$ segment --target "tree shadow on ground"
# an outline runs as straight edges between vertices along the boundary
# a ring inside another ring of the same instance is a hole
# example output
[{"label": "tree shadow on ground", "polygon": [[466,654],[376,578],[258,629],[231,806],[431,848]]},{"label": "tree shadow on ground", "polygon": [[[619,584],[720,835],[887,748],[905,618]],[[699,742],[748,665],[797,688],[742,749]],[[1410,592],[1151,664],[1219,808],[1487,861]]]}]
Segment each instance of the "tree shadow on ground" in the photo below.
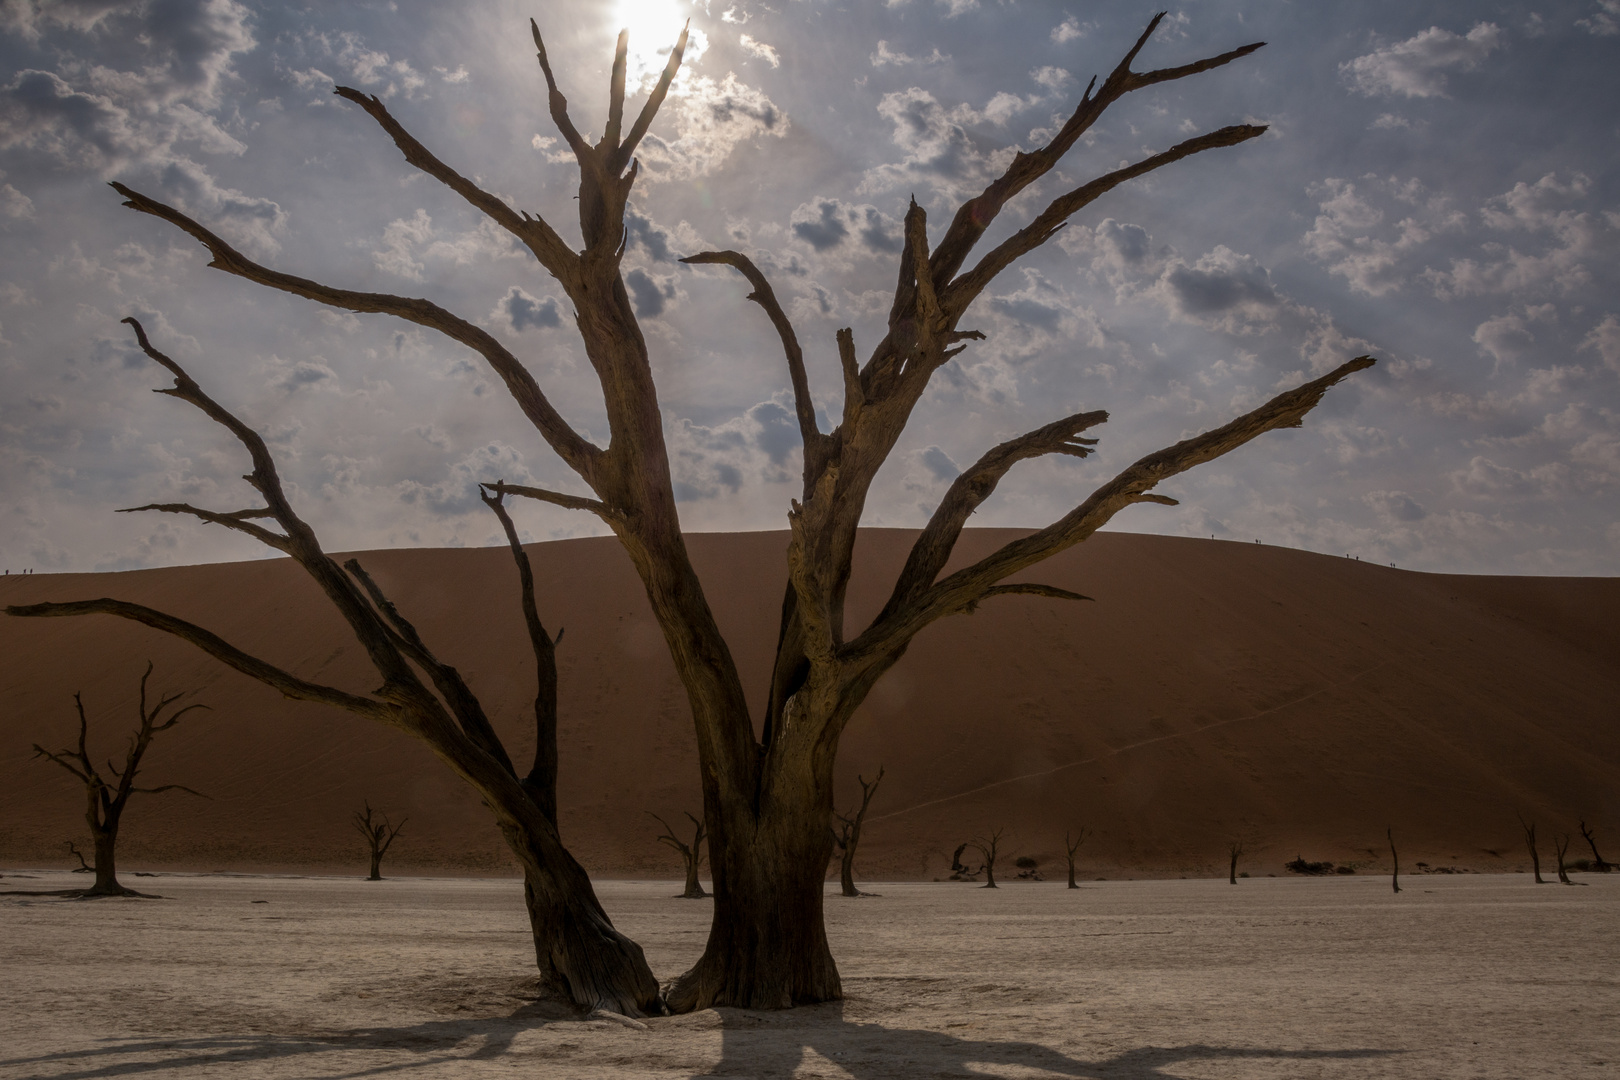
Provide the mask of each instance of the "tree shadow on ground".
[{"label": "tree shadow on ground", "polygon": [[[1146,1046],[1099,1058],[1074,1057],[1038,1043],[1015,1040],[964,1038],[929,1029],[916,1029],[845,1019],[843,1002],[776,1013],[718,1008],[721,1048],[719,1062],[693,1077],[790,1077],[802,1069],[815,1069],[818,1055],[856,1079],[902,1075],[979,1078],[983,1067],[1013,1066],[1087,1080],[1170,1080],[1170,1066],[1197,1060],[1267,1060],[1312,1061],[1368,1059],[1401,1052],[1375,1049],[1294,1050],[1197,1044],[1167,1047]],[[92,1080],[194,1071],[203,1076],[224,1072],[222,1067],[249,1062],[284,1061],[296,1071],[298,1059],[347,1053],[392,1052],[388,1061],[369,1061],[348,1072],[329,1072],[331,1060],[319,1071],[329,1077],[360,1077],[495,1060],[507,1055],[519,1034],[552,1026],[568,1027],[597,1018],[593,1028],[615,1036],[614,1056],[626,1049],[620,1037],[649,1041],[648,1056],[692,1057],[692,1049],[670,1046],[672,1039],[696,1033],[668,1028],[655,1019],[648,1030],[614,1031],[596,1015],[583,1018],[564,1003],[541,1000],[501,1017],[431,1021],[400,1027],[371,1026],[297,1034],[261,1033],[207,1037],[106,1040],[94,1048],[0,1060],[0,1072],[24,1067],[57,1080]],[[588,1051],[566,1063],[593,1068]]]},{"label": "tree shadow on ground", "polygon": [[929,1029],[912,1029],[845,1018],[846,1002],[835,1002],[776,1014],[722,1008],[722,1049],[719,1063],[693,1080],[710,1077],[789,1077],[814,1063],[816,1054],[857,1079],[906,1075],[983,1078],[983,1067],[1013,1066],[1088,1080],[1171,1080],[1167,1067],[1194,1060],[1262,1060],[1320,1061],[1374,1058],[1401,1052],[1377,1049],[1294,1050],[1193,1044],[1169,1047],[1146,1046],[1099,1058],[1074,1057],[1039,1043],[1011,1039],[969,1038]]}]

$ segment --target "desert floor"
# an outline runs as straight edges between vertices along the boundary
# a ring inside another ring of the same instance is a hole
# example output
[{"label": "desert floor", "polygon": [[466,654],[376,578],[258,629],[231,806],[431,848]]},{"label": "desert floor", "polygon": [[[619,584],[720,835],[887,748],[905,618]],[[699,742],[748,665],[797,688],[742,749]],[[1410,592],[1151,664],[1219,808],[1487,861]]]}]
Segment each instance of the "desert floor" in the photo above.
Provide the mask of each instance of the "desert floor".
[{"label": "desert floor", "polygon": [[[215,1076],[909,1077],[913,1076],[1234,1077],[1609,1077],[1620,1062],[1620,875],[1577,875],[1584,887],[1535,886],[1528,875],[1407,877],[1398,897],[1384,878],[1204,880],[1010,884],[994,892],[959,883],[873,885],[877,898],[827,900],[829,932],[844,976],[845,1002],[775,1014],[729,1009],[637,1022],[597,1015],[583,1020],[528,998],[532,956],[517,881],[128,875],[125,883],[167,899],[83,901],[0,895],[0,1077]],[[598,888],[616,923],[645,945],[654,973],[668,979],[698,957],[710,913],[710,902],[674,900],[672,883],[603,881]],[[5,871],[0,890],[82,886],[85,875]]]}]

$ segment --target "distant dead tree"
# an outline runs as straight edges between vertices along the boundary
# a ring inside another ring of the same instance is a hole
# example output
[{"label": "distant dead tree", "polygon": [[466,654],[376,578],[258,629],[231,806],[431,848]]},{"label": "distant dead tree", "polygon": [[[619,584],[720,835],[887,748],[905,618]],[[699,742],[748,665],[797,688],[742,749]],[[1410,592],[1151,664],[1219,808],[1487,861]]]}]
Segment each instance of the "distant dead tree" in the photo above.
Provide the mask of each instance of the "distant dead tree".
[{"label": "distant dead tree", "polygon": [[[746,253],[726,249],[687,254],[684,265],[726,267],[741,276],[780,338],[802,445],[800,497],[792,499],[777,647],[761,716],[752,715],[733,650],[723,636],[683,537],[653,360],[622,271],[638,151],[680,67],[688,36],[683,30],[637,118],[626,123],[628,32],[620,37],[610,71],[605,125],[596,141],[577,128],[536,24],[530,26],[552,119],[578,166],[577,241],[457,171],[408,132],[380,98],[343,86],[334,92],[371,118],[411,166],[443,184],[526,248],[564,293],[601,392],[606,446],[565,418],[521,359],[488,329],[429,300],[343,288],[261,264],[185,213],[115,181],[126,206],[181,229],[208,249],[211,267],[262,286],[350,312],[383,314],[437,333],[483,357],[532,426],[590,495],[494,482],[484,489],[594,514],[619,539],[640,579],[691,704],[717,908],[704,953],[664,997],[680,1013],[717,1006],[780,1008],[841,998],[841,981],[824,932],[825,873],[832,854],[831,789],[840,737],[873,688],[929,624],[1013,597],[1084,600],[1069,589],[1012,578],[1086,540],[1129,506],[1176,504],[1153,488],[1273,431],[1299,427],[1334,385],[1376,363],[1369,355],[1351,359],[1211,429],[1146,454],[1042,528],[954,570],[952,556],[967,521],[1017,464],[1050,456],[1089,457],[1107,412],[1092,409],[1054,419],[989,448],[953,480],[914,543],[881,611],[863,626],[845,619],[857,535],[875,480],[905,436],[935,377],[951,378],[952,360],[986,335],[973,324],[998,278],[1042,249],[1072,218],[1117,188],[1186,159],[1260,137],[1261,124],[1230,124],[1112,167],[1074,187],[1060,166],[1113,105],[1137,92],[1219,69],[1260,49],[1259,41],[1168,68],[1133,70],[1166,14],[1159,13],[1104,77],[1092,80],[1068,115],[1006,163],[984,188],[938,217],[931,237],[926,210],[913,200],[906,212],[886,315],[863,363],[851,327],[835,331],[836,383],[843,393],[823,431],[802,343],[765,275]],[[415,648],[407,661],[389,635],[406,630],[369,611],[368,595],[333,567],[313,572],[385,672],[387,696],[346,703],[426,739],[487,800],[525,869],[542,972],[565,980],[578,1002],[636,1014],[663,1008],[639,950],[616,933],[539,810],[516,799],[518,780],[482,716],[453,715],[466,687],[457,682],[431,703],[415,672],[448,672]],[[309,527],[273,535],[249,519],[291,520],[278,492],[269,508],[218,513],[167,507],[255,535],[312,568],[322,558]],[[8,608],[28,616],[110,612],[177,632],[178,620],[114,601]],[[338,690],[298,682],[298,694],[339,705]],[[1011,222],[1040,190],[1045,207]],[[273,684],[287,694],[297,680],[276,672]],[[172,392],[196,403],[189,379]],[[242,657],[238,670],[266,664]]]},{"label": "distant dead tree", "polygon": [[953,852],[951,868],[952,872],[951,880],[971,880],[977,877],[979,869],[967,867],[961,860],[962,853],[968,848],[970,842],[963,842]]},{"label": "distant dead tree", "polygon": [[994,868],[999,840],[1005,829],[998,829],[987,838],[977,838],[969,843],[982,855],[983,863],[981,868],[986,875],[986,882],[984,888],[997,888],[994,875]]},{"label": "distant dead tree", "polygon": [[863,794],[860,806],[853,817],[835,812],[842,828],[834,831],[834,841],[841,854],[841,865],[840,870],[842,895],[846,897],[857,897],[862,895],[856,887],[853,878],[853,863],[860,837],[864,819],[871,801],[884,774],[884,768],[880,765],[877,775],[870,785],[859,774],[857,778],[861,785]]},{"label": "distant dead tree", "polygon": [[697,899],[708,896],[698,879],[698,869],[702,860],[702,847],[707,834],[705,824],[689,812],[685,814],[696,829],[690,845],[679,839],[672,828],[659,816],[648,811],[649,816],[653,816],[665,829],[665,833],[656,838],[675,850],[682,856],[685,872],[685,885],[681,898]]},{"label": "distant dead tree", "polygon": [[85,860],[83,855],[72,841],[67,841],[67,846],[70,853],[76,857],[80,864],[80,866],[72,870],[73,873],[94,873],[94,867],[88,864]]},{"label": "distant dead tree", "polygon": [[1568,833],[1560,834],[1555,833],[1553,840],[1557,865],[1557,875],[1559,882],[1568,885],[1573,884],[1567,873],[1565,859],[1571,839]]},{"label": "distant dead tree", "polygon": [[1238,860],[1244,852],[1244,844],[1239,840],[1231,840],[1229,844],[1229,883],[1233,885],[1237,884],[1237,872]]},{"label": "distant dead tree", "polygon": [[1595,840],[1593,831],[1587,825],[1583,818],[1579,823],[1579,831],[1593,852],[1594,861],[1591,868],[1597,872],[1609,872],[1613,866],[1604,860],[1595,845]]},{"label": "distant dead tree", "polygon": [[[35,757],[44,757],[62,766],[84,784],[87,798],[86,819],[93,839],[95,883],[88,889],[74,891],[77,896],[89,897],[145,895],[122,886],[116,879],[116,843],[123,814],[133,793],[155,794],[176,789],[201,797],[194,789],[173,783],[151,788],[135,787],[134,783],[145,754],[156,733],[173,728],[184,715],[194,710],[206,710],[210,707],[195,703],[170,712],[167,718],[159,722],[163,712],[184,696],[184,692],[160,696],[156,703],[148,708],[147,684],[154,667],[150,660],[139,684],[138,725],[130,740],[122,770],[107,760],[111,783],[93,764],[87,750],[87,719],[80,691],[73,694],[79,721],[78,748],[52,752],[34,743]],[[69,848],[84,864],[84,859],[70,841]]]},{"label": "distant dead tree", "polygon": [[1540,875],[1539,862],[1539,855],[1536,839],[1536,826],[1534,822],[1526,822],[1521,814],[1519,821],[1524,832],[1526,844],[1532,861],[1534,880],[1537,885],[1546,883]]},{"label": "distant dead tree", "polygon": [[1067,866],[1067,888],[1072,889],[1079,889],[1076,879],[1076,853],[1089,834],[1085,827],[1081,827],[1076,835],[1071,839],[1070,833],[1066,831],[1065,838],[1065,847]]},{"label": "distant dead tree", "polygon": [[372,808],[366,800],[363,811],[355,811],[351,820],[356,829],[366,838],[370,854],[370,866],[369,881],[383,881],[380,871],[381,859],[409,818],[403,818],[398,826],[392,826],[385,813],[380,821],[374,821]]},{"label": "distant dead tree", "polygon": [[1398,856],[1393,838],[1392,827],[1387,827],[1386,834],[1389,844],[1392,860],[1392,886],[1394,893],[1398,894],[1401,890],[1398,880]]}]

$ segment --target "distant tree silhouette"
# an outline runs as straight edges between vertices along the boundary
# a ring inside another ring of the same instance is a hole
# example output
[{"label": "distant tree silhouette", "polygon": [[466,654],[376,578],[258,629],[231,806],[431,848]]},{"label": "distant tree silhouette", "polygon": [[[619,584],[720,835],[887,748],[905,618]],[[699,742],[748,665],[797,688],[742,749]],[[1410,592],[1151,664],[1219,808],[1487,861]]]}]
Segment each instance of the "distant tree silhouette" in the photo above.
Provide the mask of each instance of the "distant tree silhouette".
[{"label": "distant tree silhouette", "polygon": [[[88,890],[76,890],[74,894],[89,897],[145,895],[122,886],[116,879],[116,844],[123,814],[133,793],[155,794],[176,789],[201,797],[194,789],[173,783],[147,789],[133,786],[144,757],[156,733],[173,728],[184,715],[194,710],[207,710],[208,706],[195,703],[173,711],[160,723],[163,712],[184,696],[184,692],[161,696],[149,710],[147,703],[147,684],[154,667],[150,660],[140,680],[137,727],[130,739],[122,771],[108,759],[107,768],[111,778],[104,777],[91,760],[87,747],[87,720],[80,691],[73,694],[79,721],[78,748],[52,752],[34,743],[35,756],[52,760],[81,780],[87,795],[86,820],[93,838],[96,881]],[[70,851],[79,854],[70,841]]]},{"label": "distant tree silhouette", "polygon": [[1568,833],[1555,834],[1553,840],[1557,865],[1557,875],[1559,882],[1568,885],[1574,884],[1567,875],[1565,860],[1571,838]]},{"label": "distant tree silhouette", "polygon": [[1392,859],[1392,888],[1394,893],[1398,894],[1401,890],[1398,880],[1398,856],[1393,838],[1392,827],[1387,827],[1386,834],[1389,843]]},{"label": "distant tree silhouette", "polygon": [[1526,822],[1521,815],[1519,820],[1524,833],[1527,846],[1532,862],[1535,884],[1542,884],[1547,883],[1541,878],[1539,863],[1539,855],[1536,839],[1536,824],[1532,822]]},{"label": "distant tree silhouette", "polygon": [[657,837],[658,841],[668,845],[682,856],[685,873],[685,885],[681,898],[705,898],[707,894],[698,879],[698,869],[702,861],[702,847],[707,834],[705,824],[689,812],[685,814],[695,827],[694,837],[690,845],[676,837],[672,828],[659,816],[648,811],[649,816],[653,816],[665,829],[665,833]]},{"label": "distant tree silhouette", "polygon": [[1005,829],[998,829],[987,838],[977,838],[970,842],[971,846],[980,852],[983,862],[981,869],[986,875],[986,882],[984,888],[997,888],[994,875],[994,868],[999,840]]},{"label": "distant tree silhouette", "polygon": [[1066,830],[1065,839],[1065,847],[1067,867],[1067,889],[1079,889],[1076,879],[1076,853],[1089,834],[1085,827],[1081,827],[1076,835],[1071,839],[1070,835]]},{"label": "distant tree silhouette", "polygon": [[1231,840],[1229,844],[1229,883],[1233,885],[1237,884],[1237,867],[1239,858],[1244,852],[1244,844],[1239,840]]},{"label": "distant tree silhouette", "polygon": [[374,821],[372,808],[366,800],[363,811],[355,811],[351,819],[355,828],[366,838],[370,855],[370,871],[368,881],[381,881],[380,866],[382,858],[409,818],[403,818],[398,826],[392,826],[385,813],[380,821]]},{"label": "distant tree silhouette", "polygon": [[852,817],[834,812],[842,827],[834,832],[834,840],[841,854],[840,874],[842,895],[846,897],[856,897],[862,895],[856,887],[853,878],[853,863],[865,816],[871,801],[884,774],[884,768],[880,765],[877,775],[869,786],[862,776],[857,778],[861,785],[863,794],[860,807]]},{"label": "distant tree silhouette", "polygon": [[1594,861],[1591,868],[1598,872],[1609,872],[1613,866],[1604,860],[1595,845],[1595,840],[1593,831],[1587,825],[1583,818],[1579,823],[1579,831],[1590,847],[1593,853]]},{"label": "distant tree silhouette", "polygon": [[78,851],[75,844],[71,841],[67,841],[67,846],[70,853],[78,859],[80,866],[72,870],[73,873],[94,873],[94,867],[86,862],[82,853]]}]

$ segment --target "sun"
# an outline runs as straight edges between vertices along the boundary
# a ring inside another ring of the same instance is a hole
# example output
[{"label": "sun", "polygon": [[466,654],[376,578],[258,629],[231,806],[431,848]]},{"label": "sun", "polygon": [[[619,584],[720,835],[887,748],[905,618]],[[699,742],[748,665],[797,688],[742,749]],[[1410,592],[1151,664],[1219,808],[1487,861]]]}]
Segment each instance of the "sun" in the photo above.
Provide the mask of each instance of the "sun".
[{"label": "sun", "polygon": [[676,40],[683,25],[690,16],[692,4],[677,0],[617,0],[609,10],[610,29],[616,35],[618,31],[627,29],[629,33],[628,74],[631,84],[635,85],[648,78],[656,78],[667,60],[669,50]]}]

